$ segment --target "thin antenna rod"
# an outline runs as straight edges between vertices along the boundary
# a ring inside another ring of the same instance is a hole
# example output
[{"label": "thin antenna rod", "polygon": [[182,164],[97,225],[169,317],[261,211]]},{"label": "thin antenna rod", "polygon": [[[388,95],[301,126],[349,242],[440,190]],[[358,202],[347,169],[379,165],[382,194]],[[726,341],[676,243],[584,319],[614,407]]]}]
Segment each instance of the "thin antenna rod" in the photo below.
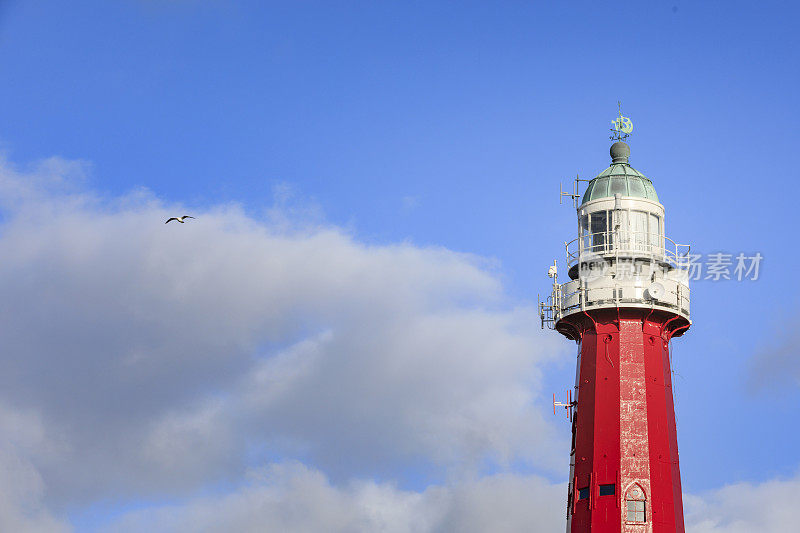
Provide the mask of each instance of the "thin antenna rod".
[{"label": "thin antenna rod", "polygon": [[574,208],[578,209],[580,196],[579,191],[579,182],[588,182],[592,180],[582,179],[576,173],[573,184],[573,192],[565,192],[563,189],[563,185],[564,184],[560,183],[560,199],[559,203],[561,204],[564,196],[570,197],[573,201]]}]

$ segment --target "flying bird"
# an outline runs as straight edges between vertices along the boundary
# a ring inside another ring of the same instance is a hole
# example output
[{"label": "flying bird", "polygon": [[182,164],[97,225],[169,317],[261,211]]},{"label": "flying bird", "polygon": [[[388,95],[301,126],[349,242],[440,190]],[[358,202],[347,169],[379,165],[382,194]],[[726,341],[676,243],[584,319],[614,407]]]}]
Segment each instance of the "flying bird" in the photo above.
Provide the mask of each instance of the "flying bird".
[{"label": "flying bird", "polygon": [[190,218],[192,219],[196,218],[188,215],[183,215],[185,216],[177,217],[173,217],[168,219],[165,223],[166,224],[170,222],[171,221],[175,220],[181,223],[184,223],[184,219]]}]

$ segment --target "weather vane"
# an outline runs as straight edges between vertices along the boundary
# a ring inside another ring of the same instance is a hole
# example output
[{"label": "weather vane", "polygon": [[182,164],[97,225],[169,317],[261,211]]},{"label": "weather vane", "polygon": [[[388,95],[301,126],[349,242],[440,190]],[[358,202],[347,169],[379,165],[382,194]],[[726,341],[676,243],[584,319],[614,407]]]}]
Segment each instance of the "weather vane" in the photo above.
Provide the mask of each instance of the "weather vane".
[{"label": "weather vane", "polygon": [[618,118],[611,121],[612,125],[610,139],[618,141],[624,140],[629,137],[633,129],[633,125],[631,119],[622,115],[621,108],[621,102],[618,101]]}]

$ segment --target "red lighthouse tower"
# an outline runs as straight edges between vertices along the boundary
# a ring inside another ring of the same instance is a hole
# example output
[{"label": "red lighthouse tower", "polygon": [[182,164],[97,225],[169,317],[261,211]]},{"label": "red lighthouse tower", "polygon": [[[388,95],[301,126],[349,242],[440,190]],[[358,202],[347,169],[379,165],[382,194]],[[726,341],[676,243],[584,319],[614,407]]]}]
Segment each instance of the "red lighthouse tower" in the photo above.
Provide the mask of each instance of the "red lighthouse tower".
[{"label": "red lighthouse tower", "polygon": [[684,531],[683,513],[669,347],[670,338],[684,334],[689,327],[688,245],[679,245],[665,237],[664,212],[651,181],[629,165],[630,147],[622,141],[633,126],[627,118],[621,116],[615,122],[610,166],[589,182],[582,198],[573,193],[578,214],[578,237],[566,245],[569,281],[559,285],[555,266],[548,273],[554,280],[552,296],[540,306],[543,323],[579,344],[575,388],[566,403],[553,403],[567,407],[572,412],[572,442],[567,511],[567,533],[671,533]]}]

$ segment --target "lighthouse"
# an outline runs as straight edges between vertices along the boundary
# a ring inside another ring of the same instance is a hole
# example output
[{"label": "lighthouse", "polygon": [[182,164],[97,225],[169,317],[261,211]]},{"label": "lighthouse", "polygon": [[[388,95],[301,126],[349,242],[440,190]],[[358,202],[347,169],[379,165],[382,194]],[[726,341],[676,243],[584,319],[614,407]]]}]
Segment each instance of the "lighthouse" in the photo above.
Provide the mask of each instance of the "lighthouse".
[{"label": "lighthouse", "polygon": [[[573,193],[561,193],[573,199],[577,217],[577,236],[566,244],[567,281],[559,283],[556,262],[547,273],[553,280],[552,293],[540,306],[542,326],[552,328],[578,344],[575,385],[563,401],[553,403],[567,409],[572,425],[569,478],[566,511],[568,533],[671,533],[684,531],[683,511],[671,373],[670,340],[684,334],[690,326],[690,295],[688,283],[689,246],[676,243],[666,236],[665,210],[650,179],[630,165],[631,151],[625,140],[632,129],[632,122],[621,114],[613,123],[610,165],[591,180],[576,179]],[[588,180],[581,195],[577,187]]]}]

